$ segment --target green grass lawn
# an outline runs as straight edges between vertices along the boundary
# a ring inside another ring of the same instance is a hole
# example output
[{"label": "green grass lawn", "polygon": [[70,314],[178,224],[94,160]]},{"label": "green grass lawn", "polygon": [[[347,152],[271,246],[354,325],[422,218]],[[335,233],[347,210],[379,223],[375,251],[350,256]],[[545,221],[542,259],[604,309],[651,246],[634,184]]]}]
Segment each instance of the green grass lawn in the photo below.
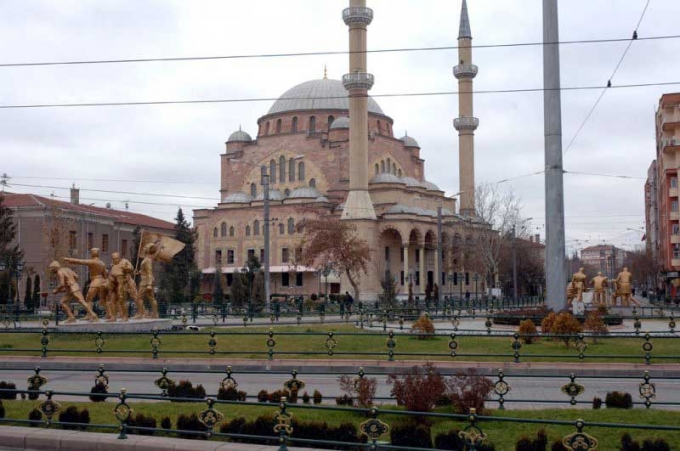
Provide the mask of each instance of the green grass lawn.
[{"label": "green grass lawn", "polygon": [[[304,358],[329,359],[326,346],[327,332],[334,332],[337,343],[332,359],[387,359],[386,335],[382,332],[360,330],[350,325],[318,325],[314,326],[274,326],[274,359]],[[189,332],[173,335],[160,333],[161,344],[158,357],[205,358],[266,358],[269,350],[267,343],[269,327],[250,327],[235,329],[217,329],[215,355],[209,353],[210,328],[199,332]],[[513,361],[512,339],[505,337],[469,337],[459,336],[456,360],[469,361]],[[595,344],[589,338],[585,361],[629,362],[644,363],[643,337],[622,338],[601,339]],[[450,338],[446,335],[420,341],[414,336],[396,334],[395,360],[452,360],[448,345]],[[105,341],[100,355],[109,356],[152,357],[151,333],[135,335],[102,335]],[[50,334],[49,339],[48,356],[64,356],[96,355],[95,334]],[[572,347],[568,348],[561,342],[543,339],[532,345],[523,345],[520,351],[522,361],[578,361],[578,352]],[[0,333],[0,354],[7,355],[41,356],[41,333]],[[652,363],[680,363],[680,349],[677,338],[653,338]],[[653,356],[666,356],[671,358],[657,359]],[[279,335],[283,333],[294,333],[294,335]]]},{"label": "green grass lawn", "polygon": [[[650,410],[637,409],[629,410],[606,409],[595,410],[551,409],[549,410],[528,410],[494,411],[489,415],[497,418],[546,419],[568,421],[572,422],[581,419],[594,422],[628,424],[663,425],[680,425],[680,412],[654,409]],[[526,423],[491,421],[483,421],[478,424],[495,445],[497,451],[514,451],[515,442],[523,435],[535,437],[536,432],[541,428],[545,429],[550,439],[550,443],[575,431],[574,426],[544,426]],[[598,439],[600,451],[618,451],[620,443],[620,436],[627,431],[637,440],[661,437],[665,438],[674,450],[680,443],[680,432],[641,431],[621,429],[586,427],[584,431]],[[206,408],[206,403],[131,403],[130,404],[134,411],[155,417],[158,421],[165,416],[170,417],[174,426],[179,413],[197,413]],[[357,425],[366,419],[360,415],[352,412],[322,411],[292,407],[288,410],[298,419],[302,421],[322,420],[333,426],[345,422],[350,422]],[[264,415],[273,415],[277,410],[277,406],[273,404],[250,406],[232,404],[215,406],[225,415],[225,422],[243,416],[249,419]],[[112,412],[114,399],[104,403],[74,403],[62,402],[62,409],[74,404],[80,408],[87,407],[93,424],[117,424]],[[30,411],[39,401],[3,401],[6,411],[6,418],[15,418],[26,419]],[[453,429],[463,429],[468,423],[441,419],[436,419],[431,427],[433,435]],[[390,407],[382,410],[380,417],[382,421],[392,425],[403,420],[399,417],[388,414]]]}]

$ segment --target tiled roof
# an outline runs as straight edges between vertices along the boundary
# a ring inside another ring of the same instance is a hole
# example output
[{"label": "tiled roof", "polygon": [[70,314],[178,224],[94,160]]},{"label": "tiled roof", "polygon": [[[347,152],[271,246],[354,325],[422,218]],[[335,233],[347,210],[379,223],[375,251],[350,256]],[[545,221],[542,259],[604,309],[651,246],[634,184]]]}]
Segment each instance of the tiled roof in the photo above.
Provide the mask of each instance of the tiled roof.
[{"label": "tiled roof", "polygon": [[39,207],[59,208],[70,211],[87,214],[95,214],[99,216],[109,217],[116,222],[138,226],[165,229],[174,229],[174,224],[170,222],[141,214],[80,204],[76,205],[70,203],[32,194],[21,194],[5,193],[5,199],[4,203],[7,207],[14,208],[41,208]]}]

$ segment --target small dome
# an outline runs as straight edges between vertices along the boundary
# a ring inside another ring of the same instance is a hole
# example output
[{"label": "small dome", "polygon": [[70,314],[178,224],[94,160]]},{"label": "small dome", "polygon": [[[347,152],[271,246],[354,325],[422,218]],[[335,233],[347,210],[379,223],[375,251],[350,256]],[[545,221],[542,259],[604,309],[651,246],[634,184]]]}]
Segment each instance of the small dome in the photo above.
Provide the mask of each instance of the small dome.
[{"label": "small dome", "polygon": [[344,210],[345,203],[341,203],[337,205],[335,209],[336,211],[340,211]]},{"label": "small dome", "polygon": [[385,213],[390,214],[407,214],[411,213],[410,207],[401,204],[397,204],[393,206]]},{"label": "small dome", "polygon": [[325,203],[329,203],[330,202],[328,198],[322,195],[315,199],[315,202]]},{"label": "small dome", "polygon": [[308,198],[315,199],[323,195],[314,187],[304,186],[306,187],[300,187],[295,189],[288,197],[290,199],[301,199]]},{"label": "small dome", "polygon": [[245,193],[241,191],[236,192],[232,193],[225,197],[223,203],[230,204],[248,204],[252,201],[252,197]]},{"label": "small dome", "polygon": [[423,187],[421,183],[417,180],[411,177],[403,177],[399,180],[403,183],[408,187]]},{"label": "small dome", "polygon": [[403,141],[406,147],[413,147],[420,148],[419,144],[418,143],[414,138],[409,136],[407,134],[399,140]]},{"label": "small dome", "polygon": [[403,180],[396,176],[390,173],[378,173],[370,180],[369,184],[406,184]]},{"label": "small dome", "polygon": [[439,187],[435,184],[431,182],[427,181],[423,181],[422,184],[427,190],[434,191],[441,191]]},{"label": "small dome", "polygon": [[336,119],[333,122],[330,128],[331,130],[336,129],[347,129],[351,126],[350,125],[349,117],[345,116],[343,116]]},{"label": "small dome", "polygon": [[229,137],[227,142],[252,142],[252,139],[250,135],[239,128],[239,130],[232,133]]},{"label": "small dome", "polygon": [[[269,196],[270,201],[280,201],[284,200],[284,196],[285,197],[281,191],[277,189],[270,189]],[[253,201],[264,201],[264,193],[262,190]]]}]

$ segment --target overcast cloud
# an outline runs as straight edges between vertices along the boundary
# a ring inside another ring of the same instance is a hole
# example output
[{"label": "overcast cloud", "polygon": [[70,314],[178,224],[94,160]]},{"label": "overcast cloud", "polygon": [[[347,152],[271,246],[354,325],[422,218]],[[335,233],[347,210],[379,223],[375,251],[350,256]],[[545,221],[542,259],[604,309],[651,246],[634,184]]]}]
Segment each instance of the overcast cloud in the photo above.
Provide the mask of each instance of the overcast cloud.
[{"label": "overcast cloud", "polygon": [[[185,105],[0,110],[0,171],[12,176],[15,183],[63,187],[80,178],[136,180],[136,183],[76,181],[84,202],[124,209],[123,201],[152,202],[164,205],[129,204],[129,209],[172,220],[178,207],[214,206],[219,189],[219,156],[224,150],[224,140],[240,125],[255,137],[257,118],[266,113],[272,102]],[[223,55],[347,50],[347,29],[340,17],[347,0],[240,1],[96,0],[0,0],[0,63]],[[322,76],[325,64],[331,78],[340,78],[348,66],[346,55],[72,66],[0,68],[0,105],[20,104],[254,98],[276,98],[292,86]],[[565,158],[566,170],[626,175],[643,178],[654,156],[654,110],[661,94],[680,90],[680,86],[609,90]],[[477,94],[474,113],[482,121],[476,135],[476,177],[480,184],[543,170],[543,93]],[[628,247],[638,244],[642,235],[630,230],[644,226],[644,181],[565,175],[568,247],[578,248],[604,241]],[[377,98],[382,108],[395,122],[394,129],[401,137],[405,129],[421,143],[428,178],[450,193],[458,191],[458,139],[451,120],[458,115],[456,96]],[[369,49],[456,45],[461,0],[367,0],[376,17],[369,29]],[[377,79],[372,94],[454,91],[458,88],[450,70],[457,60],[457,51],[439,51],[369,54],[368,66]],[[541,0],[468,0],[474,45],[541,41]],[[564,0],[560,2],[560,40],[622,38],[630,36],[647,0]],[[481,68],[474,84],[477,91],[542,87],[542,49],[537,46],[474,50],[473,60]],[[613,85],[680,81],[680,40],[635,41],[614,80]],[[562,86],[605,85],[627,42],[561,46]],[[534,218],[531,232],[544,234],[544,177],[533,176],[500,185],[504,189],[514,189],[525,203],[524,216]],[[640,37],[677,34],[678,0],[652,0],[639,32]],[[562,95],[565,148],[599,95],[599,91],[569,91]],[[64,189],[13,186],[12,191],[68,196]],[[141,193],[160,193],[215,198],[215,202],[145,196]],[[87,188],[138,192],[133,195],[87,192]],[[64,180],[30,179],[21,177],[56,177]]]}]

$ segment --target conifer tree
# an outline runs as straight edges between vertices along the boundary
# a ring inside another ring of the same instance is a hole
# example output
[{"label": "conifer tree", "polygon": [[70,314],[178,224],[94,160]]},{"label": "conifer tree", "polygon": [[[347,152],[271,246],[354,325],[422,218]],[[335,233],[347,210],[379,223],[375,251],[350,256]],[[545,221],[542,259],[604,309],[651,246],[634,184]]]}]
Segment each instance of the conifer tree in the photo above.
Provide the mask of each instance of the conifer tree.
[{"label": "conifer tree", "polygon": [[32,295],[32,282],[31,278],[29,274],[27,274],[26,277],[26,283],[24,295],[24,304],[27,309],[31,309],[33,296]]},{"label": "conifer tree", "polygon": [[196,232],[189,224],[180,208],[175,219],[175,239],[185,244],[184,249],[174,256],[171,262],[163,265],[161,281],[161,288],[164,294],[164,300],[174,303],[181,303],[190,300],[189,296],[192,292],[197,291],[196,286],[198,271],[195,261],[195,250]]},{"label": "conifer tree", "polygon": [[215,276],[213,295],[213,305],[223,305],[224,301],[223,278],[221,274],[219,274],[219,269]]},{"label": "conifer tree", "polygon": [[23,258],[23,253],[17,244],[13,244],[16,236],[16,225],[13,220],[13,213],[11,209],[5,205],[5,200],[4,193],[0,192],[0,260],[11,267],[0,274],[0,304],[10,304],[12,299],[16,298],[16,291],[18,288],[15,281],[11,280],[11,273],[9,269],[16,270],[16,266]]},{"label": "conifer tree", "polygon": [[41,282],[39,274],[36,274],[34,278],[33,293],[33,307],[34,309],[39,307],[40,305],[41,286],[40,282]]}]

